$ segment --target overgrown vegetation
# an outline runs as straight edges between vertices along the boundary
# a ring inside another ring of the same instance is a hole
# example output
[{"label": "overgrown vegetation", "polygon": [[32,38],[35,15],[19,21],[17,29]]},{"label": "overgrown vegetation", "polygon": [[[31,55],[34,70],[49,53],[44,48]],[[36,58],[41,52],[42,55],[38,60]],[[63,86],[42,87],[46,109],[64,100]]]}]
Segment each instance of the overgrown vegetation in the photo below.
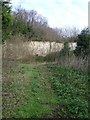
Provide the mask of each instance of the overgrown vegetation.
[{"label": "overgrown vegetation", "polygon": [[[47,118],[51,118],[58,117],[58,118],[63,117],[68,118],[66,117],[77,118],[88,118],[88,78],[89,80],[87,73],[84,72],[80,70],[78,71],[71,67],[67,68],[58,64],[36,64],[23,64],[19,62],[15,63],[13,62],[15,61],[8,62],[8,64],[4,65],[5,69],[4,73],[3,86],[3,117],[27,118],[32,118],[30,117],[39,118],[43,118],[43,117]],[[5,76],[7,78],[7,82],[5,78]]]},{"label": "overgrown vegetation", "polygon": [[[90,71],[88,65],[90,57],[89,47],[90,41],[90,32],[88,28],[81,31],[81,33],[75,28],[72,29],[68,28],[63,29],[61,28],[53,28],[49,27],[47,19],[41,15],[38,14],[37,11],[33,10],[28,11],[22,8],[19,8],[14,11],[13,12],[9,1],[4,1],[0,1],[0,5],[2,5],[2,24],[3,36],[2,35],[3,46],[3,88],[2,92],[3,96],[3,118],[42,118],[81,118],[85,119],[89,117],[88,108],[88,82],[90,78],[88,74]],[[33,50],[26,49],[26,44],[29,44],[30,41],[38,41],[49,42],[50,48],[49,53],[45,56],[40,56],[37,54],[33,55]],[[65,44],[62,50],[55,52],[51,52],[52,46],[51,46],[52,42],[61,42]],[[75,50],[71,51],[69,46],[69,42],[77,42],[77,46]]]},{"label": "overgrown vegetation", "polygon": [[51,75],[51,77],[49,74],[49,79],[51,83],[52,87],[57,95],[59,99],[59,108],[56,108],[58,116],[59,115],[64,117],[81,118],[88,118],[88,81],[89,77],[88,79],[88,74],[81,71],[77,70],[74,69],[69,67],[69,68],[59,65],[58,66],[56,65],[48,65],[48,70]]},{"label": "overgrown vegetation", "polygon": [[2,27],[3,31],[3,42],[9,38],[16,35],[20,34],[25,36],[25,41],[29,41],[33,40],[38,41],[49,41],[62,42],[64,40],[75,41],[77,37],[78,30],[76,28],[70,29],[72,28],[67,29],[69,28],[61,29],[63,28],[58,29],[60,28],[51,28],[49,27],[47,19],[38,13],[36,12],[38,11],[32,10],[28,11],[22,8],[20,8],[20,6],[14,11],[12,11],[12,9],[10,1],[11,0],[7,1],[3,0],[0,4],[2,5],[2,21],[3,29]]}]

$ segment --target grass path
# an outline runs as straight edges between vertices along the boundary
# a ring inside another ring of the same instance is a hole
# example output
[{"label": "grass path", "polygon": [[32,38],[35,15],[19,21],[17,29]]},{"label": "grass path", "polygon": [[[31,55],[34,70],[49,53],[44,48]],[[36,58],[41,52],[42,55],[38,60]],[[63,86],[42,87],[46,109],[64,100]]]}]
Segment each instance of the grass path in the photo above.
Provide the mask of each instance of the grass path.
[{"label": "grass path", "polygon": [[4,69],[3,76],[3,117],[28,118],[34,117],[35,118],[39,118],[48,117],[46,118],[55,117],[69,117],[73,118],[77,117],[82,118],[88,118],[88,80],[90,79],[87,74],[83,71],[79,70],[75,70],[74,68],[68,67],[63,66],[58,64],[58,65],[54,63],[24,64],[19,62],[10,61],[7,63],[5,62],[4,66],[3,64]]},{"label": "grass path", "polygon": [[[15,67],[11,69],[13,70],[10,70],[9,77],[8,75],[9,79],[8,83],[3,85],[5,86],[6,85],[6,90],[3,91],[3,99],[4,103],[3,115],[5,117],[21,117],[25,118],[32,117],[41,117],[45,116],[47,117],[51,117],[53,116],[53,112],[52,114],[54,108],[58,103],[57,97],[56,96],[51,88],[51,86],[47,78],[46,76],[45,78],[45,67],[44,65],[44,69],[41,64],[36,65],[20,64]],[[8,87],[7,85],[8,84]]]}]

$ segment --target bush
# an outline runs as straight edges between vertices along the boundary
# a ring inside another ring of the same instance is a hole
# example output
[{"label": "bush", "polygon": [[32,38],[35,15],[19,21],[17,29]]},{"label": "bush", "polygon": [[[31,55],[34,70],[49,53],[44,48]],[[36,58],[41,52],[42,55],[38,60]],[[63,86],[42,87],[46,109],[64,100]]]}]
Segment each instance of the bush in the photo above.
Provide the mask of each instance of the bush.
[{"label": "bush", "polygon": [[84,30],[82,30],[81,34],[78,35],[77,44],[77,46],[74,52],[76,56],[85,58],[86,57],[89,55],[90,49],[90,44],[89,46],[90,42],[90,30],[88,28]]}]

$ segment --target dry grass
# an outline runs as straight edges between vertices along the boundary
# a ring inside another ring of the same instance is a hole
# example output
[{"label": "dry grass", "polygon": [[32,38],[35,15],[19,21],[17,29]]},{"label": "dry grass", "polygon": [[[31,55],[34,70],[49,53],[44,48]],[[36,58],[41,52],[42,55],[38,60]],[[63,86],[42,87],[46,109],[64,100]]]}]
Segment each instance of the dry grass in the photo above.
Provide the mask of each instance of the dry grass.
[{"label": "dry grass", "polygon": [[88,59],[84,58],[86,59],[80,58],[82,57],[78,58],[73,54],[73,51],[70,55],[66,55],[64,56],[59,54],[61,53],[57,52],[54,52],[50,54],[48,54],[45,58],[45,60],[48,62],[55,62],[62,65],[67,66],[71,66],[75,68],[84,70],[88,70]]},{"label": "dry grass", "polygon": [[34,61],[35,61],[35,59],[32,55],[33,51],[31,51],[31,54],[29,50],[30,49],[27,49],[24,43],[25,38],[26,39],[28,39],[22,36],[12,36],[14,37],[10,37],[12,38],[8,40],[7,41],[3,46],[3,55],[4,59],[15,59],[13,60],[17,59],[16,60],[31,61],[31,62]]},{"label": "dry grass", "polygon": [[87,59],[79,58],[78,58],[74,55],[70,56],[62,57],[59,61],[60,64],[63,64],[67,66],[73,66],[75,68],[79,69],[83,69],[87,70],[88,68],[88,60]]}]

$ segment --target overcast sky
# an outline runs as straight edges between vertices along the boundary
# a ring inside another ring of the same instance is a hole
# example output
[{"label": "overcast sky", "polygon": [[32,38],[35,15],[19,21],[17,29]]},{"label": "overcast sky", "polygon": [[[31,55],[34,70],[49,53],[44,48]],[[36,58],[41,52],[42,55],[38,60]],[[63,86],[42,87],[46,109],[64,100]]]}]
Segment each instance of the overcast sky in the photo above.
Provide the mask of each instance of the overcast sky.
[{"label": "overcast sky", "polygon": [[88,1],[90,0],[11,0],[13,7],[14,8],[15,8],[20,5],[24,8],[28,10],[32,10],[33,9],[37,11],[38,13],[42,15],[48,19],[48,23],[50,27],[59,27],[57,28],[66,27],[64,26],[76,27],[80,29],[84,29],[83,28],[88,26]]}]

